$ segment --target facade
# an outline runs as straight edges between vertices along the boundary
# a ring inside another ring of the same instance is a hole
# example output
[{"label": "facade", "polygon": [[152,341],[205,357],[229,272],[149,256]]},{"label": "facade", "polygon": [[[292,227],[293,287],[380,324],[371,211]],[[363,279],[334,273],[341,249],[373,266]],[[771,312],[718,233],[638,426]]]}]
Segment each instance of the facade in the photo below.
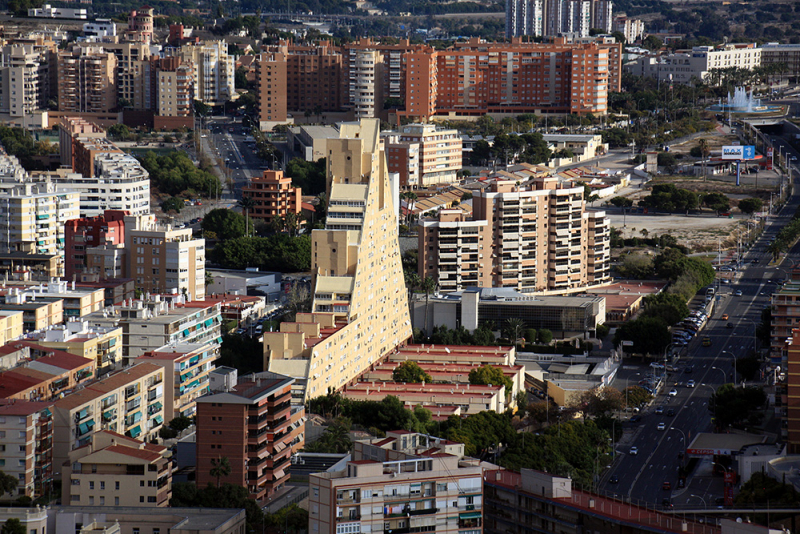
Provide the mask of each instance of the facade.
[{"label": "facade", "polygon": [[64,319],[64,301],[60,299],[44,299],[32,300],[33,295],[18,288],[10,288],[0,294],[0,309],[7,311],[21,311],[23,315],[23,332],[31,332],[41,330],[63,323]]},{"label": "facade", "polygon": [[49,402],[11,401],[3,399],[0,403],[0,469],[7,475],[15,477],[18,481],[17,489],[10,495],[17,496],[27,496],[33,498],[44,495],[52,482],[53,472],[53,423]]},{"label": "facade", "polygon": [[786,430],[783,436],[786,440],[788,454],[800,454],[800,379],[797,379],[800,375],[800,329],[794,328],[792,332],[792,337],[786,340],[785,357],[780,368],[785,369],[785,378],[778,389],[781,394],[781,403],[784,408],[784,419],[783,426]]},{"label": "facade", "polygon": [[[67,221],[65,227],[65,276],[67,280],[78,279],[86,270],[86,248],[102,245],[117,245],[125,243],[124,219],[128,212],[117,210],[106,210],[101,216],[81,218]],[[103,278],[115,278],[122,273],[102,271],[98,273]]]},{"label": "facade", "polygon": [[290,404],[293,379],[271,373],[263,373],[247,379],[239,379],[237,385],[229,385],[197,399],[196,445],[197,449],[197,486],[204,487],[210,483],[217,483],[216,478],[211,476],[212,461],[224,455],[230,461],[231,473],[221,478],[220,483],[229,483],[247,488],[250,497],[263,504],[288,482],[293,447],[302,447],[304,441],[303,430],[304,410],[302,406],[294,407]]},{"label": "facade", "polygon": [[353,111],[356,119],[369,118],[380,118],[382,114],[384,101],[382,80],[384,75],[383,56],[378,50],[351,49],[349,52],[351,56],[349,64],[349,104]]},{"label": "facade", "polygon": [[587,37],[591,28],[600,29],[607,33],[611,33],[612,19],[612,0],[506,0],[506,38],[525,36],[555,36],[567,33],[571,33],[581,37]]},{"label": "facade", "polygon": [[402,188],[416,189],[446,183],[458,182],[458,173],[462,167],[462,139],[457,130],[442,130],[431,124],[416,124],[403,126],[400,134],[386,133],[387,171],[400,173],[400,184]]},{"label": "facade", "polygon": [[163,299],[161,295],[155,295],[145,300],[131,300],[128,305],[116,306],[90,315],[86,319],[92,326],[111,327],[121,327],[123,331],[122,354],[125,365],[131,365],[135,359],[147,352],[172,344],[196,344],[221,343],[221,307],[219,302],[189,301],[182,295],[173,295]]},{"label": "facade", "polygon": [[9,309],[5,308],[0,305],[0,343],[5,344],[22,337],[24,325],[23,319],[24,315],[22,311]]},{"label": "facade", "polygon": [[638,19],[634,19],[624,16],[619,16],[614,18],[613,27],[613,31],[619,31],[624,35],[626,44],[631,44],[640,40],[643,39],[645,31],[645,25],[643,21]]},{"label": "facade", "polygon": [[70,452],[91,442],[92,433],[102,429],[147,441],[156,436],[164,421],[163,399],[164,371],[160,366],[147,363],[142,363],[113,373],[74,392],[55,402],[51,408],[54,419],[54,463],[59,466],[68,461]]},{"label": "facade", "polygon": [[195,92],[194,98],[208,105],[214,106],[221,105],[230,100],[235,95],[234,82],[234,70],[235,58],[228,55],[228,44],[223,40],[218,41],[207,41],[201,44],[185,44],[175,53],[168,51],[167,55],[179,55],[184,63],[193,67],[193,72]]},{"label": "facade", "polygon": [[139,362],[148,362],[161,366],[165,372],[165,383],[173,385],[172,391],[167,391],[165,397],[165,414],[169,420],[181,416],[193,417],[196,410],[195,400],[209,391],[209,373],[213,371],[215,367],[214,363],[219,357],[219,344],[214,340],[203,344],[191,344],[179,343],[165,346],[153,351],[146,352],[134,361]]},{"label": "facade", "polygon": [[122,362],[122,328],[90,326],[86,321],[70,321],[65,324],[56,326],[44,331],[29,334],[25,339],[43,347],[61,350],[87,359],[95,363],[98,372],[102,374],[120,366]]},{"label": "facade", "polygon": [[134,33],[126,31],[122,39],[106,38],[101,43],[87,42],[82,46],[95,47],[100,46],[105,52],[113,54],[116,60],[115,67],[116,85],[115,89],[118,102],[127,102],[126,107],[139,110],[146,109],[152,109],[152,100],[149,90],[149,84],[152,74],[149,67],[150,48],[141,39],[137,41],[130,38]]},{"label": "facade", "polygon": [[537,178],[526,188],[516,185],[515,181],[496,179],[486,189],[474,192],[472,220],[466,219],[459,210],[441,210],[436,218],[422,219],[419,224],[419,276],[434,277],[441,291],[459,291],[467,287],[508,287],[524,293],[544,291],[562,291],[608,281],[610,270],[610,228],[603,212],[586,212],[582,187],[566,182],[559,183],[555,178]]},{"label": "facade", "polygon": [[117,108],[117,82],[116,73],[117,61],[114,54],[106,51],[101,47],[86,47],[76,46],[69,50],[58,53],[57,69],[58,91],[58,109],[63,112],[80,113],[107,113]]},{"label": "facade", "polygon": [[292,186],[292,178],[283,176],[283,171],[264,170],[262,176],[252,178],[247,186],[242,187],[242,196],[252,198],[256,206],[249,210],[249,218],[255,222],[259,221],[269,224],[276,216],[285,219],[288,213],[294,213],[298,218],[302,210],[302,188]]},{"label": "facade", "polygon": [[751,43],[744,44],[726,44],[715,46],[694,46],[691,51],[685,50],[659,56],[643,56],[625,65],[625,70],[637,76],[657,78],[660,82],[687,84],[693,83],[693,79],[714,83],[714,71],[734,67],[746,70],[750,70],[761,65],[762,49]]},{"label": "facade", "polygon": [[91,22],[84,23],[82,30],[85,37],[95,37],[99,38],[108,37],[115,37],[117,33],[116,23],[109,19],[98,18]]},{"label": "facade", "polygon": [[800,44],[765,43],[761,45],[761,65],[781,64],[786,66],[785,70],[780,73],[780,77],[800,75]]},{"label": "facade", "polygon": [[88,10],[84,8],[53,8],[48,3],[39,8],[32,8],[28,9],[28,17],[39,18],[68,19],[88,19]]},{"label": "facade", "polygon": [[305,398],[325,395],[329,388],[340,389],[409,338],[411,331],[397,235],[398,219],[397,195],[400,185],[389,180],[384,153],[379,139],[379,120],[366,119],[358,123],[340,124],[340,139],[328,139],[328,215],[325,229],[312,231],[312,270],[314,274],[312,312],[298,314],[295,323],[282,323],[279,332],[264,332],[265,369],[297,378],[306,383]]},{"label": "facade", "polygon": [[0,193],[0,248],[7,252],[22,252],[32,254],[56,254],[61,256],[60,272],[63,273],[64,227],[66,221],[77,218],[79,211],[79,193],[58,191],[53,184],[34,185],[29,183]]},{"label": "facade", "polygon": [[96,370],[95,361],[86,358],[26,341],[19,341],[2,346],[2,352],[12,351],[19,353],[17,365],[0,373],[0,398],[33,401],[53,401],[68,393],[73,389],[94,379]]},{"label": "facade", "polygon": [[[280,52],[260,53],[254,61],[255,67],[255,78],[257,86],[257,110],[261,130],[269,130],[276,124],[287,122],[288,96],[288,91],[290,83],[287,79],[287,59],[285,54]],[[293,93],[299,93],[298,87]]]},{"label": "facade", "polygon": [[352,458],[343,471],[310,474],[309,515],[309,531],[324,534],[388,531],[431,532],[455,534],[459,532],[482,532],[483,498],[483,471],[495,466],[464,456],[464,445],[426,435],[401,430],[387,433],[386,438],[355,442]]},{"label": "facade", "polygon": [[96,506],[167,507],[171,497],[172,475],[172,464],[169,458],[169,451],[166,447],[133,439],[117,433],[101,430],[92,434],[89,443],[69,452],[69,459],[62,467],[62,501],[74,506],[86,505]]},{"label": "facade", "polygon": [[[49,507],[50,513],[47,519],[47,531],[51,534],[99,534],[103,532],[109,534],[133,533],[137,529],[146,534],[168,533],[173,534],[243,534],[247,533],[246,522],[246,514],[244,509],[203,508],[179,508],[106,506],[102,507],[94,506],[59,506]],[[147,531],[141,529],[146,523]],[[41,534],[45,534],[45,530],[41,529]]]},{"label": "facade", "polygon": [[145,5],[138,9],[130,12],[128,19],[128,26],[125,32],[125,36],[126,40],[140,42],[148,44],[152,41],[154,24],[154,9]]},{"label": "facade", "polygon": [[47,103],[50,93],[50,66],[49,59],[52,53],[48,48],[31,44],[8,44],[0,48],[0,114],[7,114],[13,117],[22,117],[47,108]]},{"label": "facade", "polygon": [[154,58],[155,72],[156,88],[153,92],[155,97],[154,108],[155,113],[154,124],[155,129],[172,129],[178,127],[184,127],[193,128],[193,118],[192,101],[194,97],[194,89],[193,66],[187,62],[181,62],[179,57]]}]

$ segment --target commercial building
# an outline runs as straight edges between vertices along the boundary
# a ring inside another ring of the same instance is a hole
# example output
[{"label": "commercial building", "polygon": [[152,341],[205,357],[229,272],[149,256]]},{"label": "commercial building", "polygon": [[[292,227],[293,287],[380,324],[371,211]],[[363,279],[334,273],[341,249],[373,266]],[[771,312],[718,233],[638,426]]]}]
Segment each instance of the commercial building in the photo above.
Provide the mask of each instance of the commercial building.
[{"label": "commercial building", "polygon": [[62,112],[79,113],[107,113],[117,108],[117,100],[116,73],[117,61],[114,54],[96,46],[89,47],[75,46],[70,50],[59,52],[57,62],[58,98],[58,110]]},{"label": "commercial building", "polygon": [[762,49],[751,43],[742,44],[725,44],[714,46],[696,46],[689,50],[680,50],[670,54],[665,54],[658,56],[642,56],[624,66],[626,71],[638,76],[655,78],[664,83],[672,83],[689,84],[696,80],[717,84],[722,81],[715,76],[713,71],[731,68],[738,68],[746,70],[751,70],[761,65]]},{"label": "commercial building", "polygon": [[[520,473],[505,470],[485,471],[483,478],[484,501],[483,530],[484,534],[520,534],[534,530],[575,534],[586,532],[600,532],[612,534],[678,533],[707,534],[734,533],[739,531],[734,527],[742,527],[741,523],[729,523],[730,530],[687,519],[676,514],[667,514],[601,495],[572,488],[572,479],[523,468]],[[749,528],[745,532],[760,532]]]},{"label": "commercial building", "polygon": [[182,58],[183,63],[192,65],[195,91],[194,98],[208,105],[219,106],[232,99],[236,93],[234,87],[234,70],[235,58],[228,55],[228,44],[223,40],[218,41],[209,41],[199,44],[183,44],[180,49],[170,49],[166,50],[166,56],[176,55]]},{"label": "commercial building", "polygon": [[221,343],[221,306],[219,302],[189,301],[182,295],[174,295],[154,295],[142,300],[131,300],[129,304],[121,306],[114,306],[95,313],[85,318],[91,325],[107,327],[121,327],[123,331],[122,354],[125,365],[130,365],[137,358],[146,352],[155,350],[170,344],[194,344]]},{"label": "commercial building", "polygon": [[197,455],[196,482],[199,488],[218,481],[210,473],[213,466],[212,461],[224,456],[228,458],[231,466],[231,473],[220,478],[219,483],[229,483],[247,488],[250,497],[264,505],[288,481],[293,447],[302,447],[304,440],[303,430],[304,410],[302,406],[292,407],[291,402],[292,378],[270,373],[262,373],[246,379],[239,378],[238,383],[228,385],[197,399],[196,441]]},{"label": "commercial building", "polygon": [[242,196],[250,198],[254,201],[254,207],[248,211],[250,219],[256,222],[260,221],[269,224],[274,218],[279,217],[285,220],[289,213],[293,213],[298,219],[302,209],[302,188],[292,186],[292,178],[283,176],[283,171],[265,170],[261,177],[252,177],[247,185],[242,187]]},{"label": "commercial building", "polygon": [[94,506],[167,507],[171,498],[172,480],[172,465],[167,447],[138,440],[111,431],[101,430],[92,434],[89,443],[69,452],[69,459],[62,467],[62,501],[74,506],[86,505]]},{"label": "commercial building", "polygon": [[577,187],[569,182],[560,182],[554,177],[534,178],[527,187],[501,177],[492,180],[485,189],[474,192],[472,220],[466,219],[460,210],[441,210],[435,218],[421,219],[419,223],[419,277],[434,277],[441,291],[459,291],[467,287],[508,287],[524,293],[546,291],[562,291],[601,283],[609,280],[610,264],[610,229],[604,212],[586,212],[582,186]]},{"label": "commercial building", "polygon": [[325,229],[312,231],[312,265],[314,294],[311,313],[298,313],[295,323],[282,323],[279,332],[264,332],[264,349],[265,367],[274,372],[300,379],[306,385],[305,398],[311,398],[325,394],[330,388],[340,389],[411,336],[411,330],[397,234],[399,184],[390,181],[379,136],[379,120],[365,119],[358,123],[340,124],[340,138],[328,140],[327,171],[328,213]]},{"label": "commercial building", "polygon": [[464,456],[464,445],[423,434],[400,430],[389,432],[385,438],[359,441],[355,443],[352,458],[343,471],[319,473],[310,475],[309,516],[309,530],[321,534],[407,530],[411,532],[424,532],[435,531],[439,533],[482,532],[483,498],[483,471],[496,467],[491,464]]},{"label": "commercial building", "polygon": [[416,189],[441,184],[458,182],[458,173],[462,167],[462,140],[457,130],[444,130],[430,124],[404,125],[399,133],[389,132],[382,134],[385,140],[388,171],[392,173],[400,173],[400,188]]},{"label": "commercial building", "polygon": [[214,341],[205,343],[177,343],[164,346],[156,350],[146,352],[134,361],[139,362],[148,362],[161,366],[165,372],[165,383],[173,385],[172,390],[167,391],[165,397],[165,414],[169,420],[180,416],[193,417],[196,410],[195,400],[209,391],[209,373],[213,371],[215,367],[214,363],[219,357],[220,344]]},{"label": "commercial building", "polygon": [[791,76],[800,76],[800,44],[785,44],[770,42],[761,45],[761,64],[765,66],[776,64],[781,64],[786,67],[778,75],[780,79]]},{"label": "commercial building", "polygon": [[[126,211],[116,210],[106,210],[101,216],[87,217],[67,221],[65,227],[65,278],[69,280],[78,279],[86,270],[86,252],[87,248],[103,245],[117,245],[125,243],[124,217],[130,213]],[[103,278],[118,278],[123,274],[113,270],[97,272]]]},{"label": "commercial building", "polygon": [[113,373],[70,394],[54,403],[51,409],[54,417],[54,438],[53,453],[54,463],[60,466],[69,459],[69,452],[90,443],[92,432],[104,429],[147,441],[156,436],[164,421],[163,399],[164,371],[160,366],[148,363],[142,363]]},{"label": "commercial building", "polygon": [[53,424],[50,403],[12,400],[4,400],[0,401],[0,453],[0,468],[7,475],[15,477],[18,481],[17,490],[9,493],[14,496],[27,496],[33,498],[43,495],[51,483],[54,471],[53,466]]}]

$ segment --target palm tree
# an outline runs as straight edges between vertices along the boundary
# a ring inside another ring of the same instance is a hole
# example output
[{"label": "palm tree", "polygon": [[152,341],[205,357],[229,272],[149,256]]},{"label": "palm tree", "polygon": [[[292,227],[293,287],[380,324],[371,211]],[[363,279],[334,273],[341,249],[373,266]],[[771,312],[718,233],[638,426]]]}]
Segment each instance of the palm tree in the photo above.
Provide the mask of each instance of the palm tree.
[{"label": "palm tree", "polygon": [[414,290],[420,286],[421,280],[419,276],[415,273],[410,271],[404,271],[404,276],[406,285],[408,292],[408,301],[410,307],[413,296]]},{"label": "palm tree", "polygon": [[297,213],[291,211],[286,213],[285,220],[285,224],[290,233],[290,235],[295,236],[300,221]]},{"label": "palm tree", "polygon": [[438,284],[435,279],[430,277],[426,277],[421,280],[419,286],[421,290],[425,292],[426,303],[425,306],[425,327],[426,335],[430,334],[428,330],[428,320],[429,298],[430,293],[436,290]]},{"label": "palm tree", "polygon": [[703,160],[703,174],[704,182],[706,179],[706,160],[710,152],[710,148],[707,139],[701,138],[698,143],[701,153]]},{"label": "palm tree", "polygon": [[503,330],[506,336],[516,345],[517,341],[520,337],[520,333],[525,326],[525,323],[519,318],[510,318],[505,321]]},{"label": "palm tree", "polygon": [[244,212],[246,219],[246,231],[245,235],[249,237],[249,211],[256,206],[256,201],[251,197],[246,195],[237,201],[237,207],[240,207]]},{"label": "palm tree", "polygon": [[269,224],[271,231],[276,234],[280,233],[283,229],[285,225],[284,219],[279,215],[275,215],[271,220]]},{"label": "palm tree", "polygon": [[222,456],[217,459],[212,459],[211,461],[212,467],[209,473],[211,476],[216,477],[217,481],[217,487],[220,488],[220,479],[231,474],[232,468],[229,460],[226,456]]}]

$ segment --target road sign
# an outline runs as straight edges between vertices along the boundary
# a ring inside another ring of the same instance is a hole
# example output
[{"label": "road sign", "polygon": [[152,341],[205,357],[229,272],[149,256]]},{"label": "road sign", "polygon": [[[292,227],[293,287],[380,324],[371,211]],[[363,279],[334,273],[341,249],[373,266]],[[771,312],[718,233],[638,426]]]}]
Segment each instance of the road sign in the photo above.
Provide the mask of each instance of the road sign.
[{"label": "road sign", "polygon": [[633,346],[634,344],[634,342],[629,340],[623,340],[622,342],[622,346]]}]

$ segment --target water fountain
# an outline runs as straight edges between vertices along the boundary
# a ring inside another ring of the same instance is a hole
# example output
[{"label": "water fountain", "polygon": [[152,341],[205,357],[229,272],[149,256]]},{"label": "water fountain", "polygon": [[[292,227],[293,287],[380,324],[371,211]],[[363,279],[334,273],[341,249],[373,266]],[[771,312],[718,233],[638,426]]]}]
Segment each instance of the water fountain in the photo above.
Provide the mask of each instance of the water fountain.
[{"label": "water fountain", "polygon": [[752,88],[749,94],[744,87],[736,87],[732,96],[729,91],[726,104],[720,97],[718,104],[713,105],[708,108],[709,111],[743,114],[769,113],[781,111],[782,107],[762,104],[761,100],[753,97]]}]

